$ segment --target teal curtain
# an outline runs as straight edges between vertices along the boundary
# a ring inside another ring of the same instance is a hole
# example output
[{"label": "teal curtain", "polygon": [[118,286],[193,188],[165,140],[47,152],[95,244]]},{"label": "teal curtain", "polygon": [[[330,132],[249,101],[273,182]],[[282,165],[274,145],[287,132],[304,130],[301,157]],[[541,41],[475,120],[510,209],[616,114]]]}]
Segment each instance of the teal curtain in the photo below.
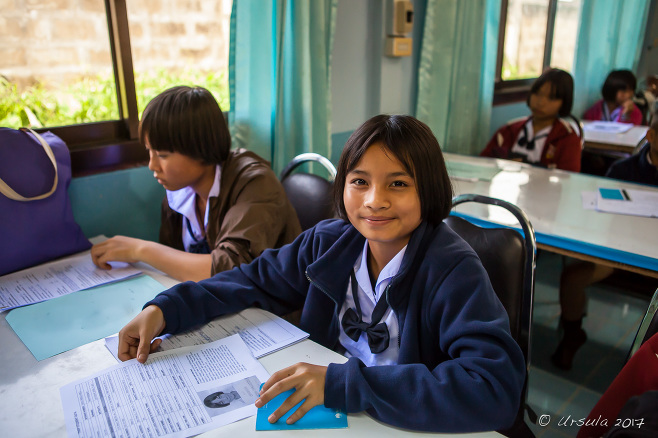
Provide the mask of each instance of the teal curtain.
[{"label": "teal curtain", "polygon": [[331,106],[330,93],[331,59],[337,0],[234,0],[231,21],[231,38],[229,58],[229,80],[231,107],[229,118],[234,146],[250,149],[271,162],[273,168],[277,173],[298,153],[315,152],[327,157],[331,157]]},{"label": "teal curtain", "polygon": [[579,117],[597,100],[601,98],[601,88],[607,75],[611,70],[622,69],[630,69],[636,73],[644,39],[650,0],[583,0],[573,73],[575,85],[574,107],[573,113]]},{"label": "teal curtain", "polygon": [[425,19],[419,70],[416,116],[430,126],[444,151],[465,154],[477,154],[485,145],[488,139],[491,114],[501,5],[500,0],[428,0]]}]

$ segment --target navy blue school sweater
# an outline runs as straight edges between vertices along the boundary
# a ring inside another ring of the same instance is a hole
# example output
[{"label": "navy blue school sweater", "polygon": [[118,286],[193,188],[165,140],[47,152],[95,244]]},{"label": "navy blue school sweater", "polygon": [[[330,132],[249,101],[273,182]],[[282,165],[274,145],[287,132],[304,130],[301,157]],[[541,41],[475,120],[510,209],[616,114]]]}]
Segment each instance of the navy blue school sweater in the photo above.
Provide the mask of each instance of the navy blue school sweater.
[{"label": "navy blue school sweater", "polygon": [[[444,223],[434,227],[423,222],[412,234],[399,272],[392,281],[385,297],[397,317],[400,329],[399,339],[399,356],[397,365],[367,367],[355,356],[343,364],[329,364],[326,376],[324,403],[326,407],[344,409],[347,413],[366,411],[376,419],[398,427],[437,432],[465,432],[503,429],[512,425],[518,409],[525,376],[525,365],[521,350],[510,334],[507,314],[494,292],[486,272],[474,251]],[[300,327],[309,333],[311,339],[329,348],[338,349],[339,326],[338,314],[345,298],[350,273],[365,244],[364,238],[350,223],[340,220],[328,220],[303,233],[292,243],[278,249],[266,251],[252,262],[218,274],[204,281],[182,283],[160,294],[150,302],[162,309],[166,322],[165,333],[178,333],[225,314],[231,314],[249,307],[258,307],[280,315],[302,308]]]}]

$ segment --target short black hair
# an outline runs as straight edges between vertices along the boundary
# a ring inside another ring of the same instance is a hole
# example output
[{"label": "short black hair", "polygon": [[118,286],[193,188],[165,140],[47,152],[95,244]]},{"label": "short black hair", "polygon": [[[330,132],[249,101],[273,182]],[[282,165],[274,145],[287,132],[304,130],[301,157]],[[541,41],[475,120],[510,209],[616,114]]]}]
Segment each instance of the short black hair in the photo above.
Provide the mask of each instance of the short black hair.
[{"label": "short black hair", "polygon": [[613,70],[608,75],[602,87],[601,91],[604,101],[609,102],[615,102],[618,91],[632,90],[634,93],[636,88],[637,83],[635,75],[629,70]]},{"label": "short black hair", "polygon": [[398,159],[415,181],[421,206],[421,218],[433,225],[437,225],[448,216],[452,205],[453,190],[439,143],[429,127],[424,123],[411,116],[401,115],[378,115],[363,123],[348,139],[340,157],[334,184],[334,203],[336,211],[341,218],[347,220],[343,196],[347,174],[355,168],[367,149],[373,144],[380,143]]},{"label": "short black hair", "polygon": [[149,102],[144,111],[139,126],[139,139],[141,144],[145,146],[147,141],[151,149],[176,152],[198,160],[205,164],[222,164],[226,159],[230,151],[231,139],[228,127],[223,114],[216,100],[207,89],[200,87],[178,86],[164,91]]},{"label": "short black hair", "polygon": [[571,113],[573,102],[573,98],[574,82],[572,76],[567,72],[560,69],[553,68],[546,71],[536,79],[531,88],[526,101],[529,107],[530,94],[536,94],[543,85],[548,82],[551,86],[550,97],[553,99],[562,99],[562,104],[558,113],[559,117],[568,117]]},{"label": "short black hair", "polygon": [[216,402],[214,401],[216,397],[220,396],[221,395],[225,393],[221,391],[219,391],[210,394],[204,398],[204,405],[210,408],[221,408],[226,407],[230,405],[230,403]]}]

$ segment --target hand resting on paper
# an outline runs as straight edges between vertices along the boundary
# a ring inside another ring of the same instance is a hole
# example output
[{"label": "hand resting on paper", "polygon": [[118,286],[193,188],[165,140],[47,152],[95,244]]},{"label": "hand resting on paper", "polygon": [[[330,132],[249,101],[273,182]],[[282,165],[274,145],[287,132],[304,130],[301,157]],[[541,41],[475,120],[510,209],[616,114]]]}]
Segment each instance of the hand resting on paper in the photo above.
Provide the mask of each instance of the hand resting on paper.
[{"label": "hand resting on paper", "polygon": [[286,424],[292,424],[303,417],[309,410],[315,406],[324,404],[324,390],[327,367],[302,363],[298,363],[276,372],[265,382],[260,392],[260,398],[256,400],[255,405],[258,409],[280,394],[294,388],[295,390],[268,419],[269,423],[274,423],[300,402],[304,400],[301,406],[286,420]]},{"label": "hand resting on paper", "polygon": [[139,239],[122,236],[116,236],[95,245],[91,248],[91,255],[93,263],[98,267],[102,269],[109,270],[113,267],[107,262],[114,261],[118,261],[130,263],[141,261],[137,255],[140,246],[144,241]]},{"label": "hand resting on paper", "polygon": [[91,250],[92,261],[99,268],[108,270],[112,268],[109,262],[114,261],[131,263],[143,262],[180,281],[200,281],[211,276],[212,258],[210,254],[201,254],[189,253],[155,242],[123,236],[115,236],[101,243],[94,245]]},{"label": "hand resting on paper", "polygon": [[153,352],[159,347],[161,340],[157,339],[151,343],[151,341],[162,332],[165,326],[165,322],[163,314],[160,308],[154,305],[150,305],[140,312],[137,316],[121,329],[118,336],[119,341],[118,352],[118,358],[123,361],[135,358],[141,363],[145,363],[149,354]]}]

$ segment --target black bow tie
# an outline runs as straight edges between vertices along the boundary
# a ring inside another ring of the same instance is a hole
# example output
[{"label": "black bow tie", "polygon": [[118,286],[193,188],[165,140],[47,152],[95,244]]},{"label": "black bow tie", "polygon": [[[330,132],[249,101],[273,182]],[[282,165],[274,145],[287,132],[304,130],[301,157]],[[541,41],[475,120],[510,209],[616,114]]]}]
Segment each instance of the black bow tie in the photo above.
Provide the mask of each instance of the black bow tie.
[{"label": "black bow tie", "polygon": [[358,286],[353,270],[351,276],[351,288],[356,310],[348,308],[344,314],[341,323],[344,331],[353,341],[357,342],[362,332],[366,332],[370,349],[373,354],[381,353],[388,348],[390,337],[386,324],[380,321],[388,309],[388,305],[385,298],[385,292],[380,298],[375,306],[372,315],[372,319],[370,323],[363,322],[361,309],[358,296]]}]

